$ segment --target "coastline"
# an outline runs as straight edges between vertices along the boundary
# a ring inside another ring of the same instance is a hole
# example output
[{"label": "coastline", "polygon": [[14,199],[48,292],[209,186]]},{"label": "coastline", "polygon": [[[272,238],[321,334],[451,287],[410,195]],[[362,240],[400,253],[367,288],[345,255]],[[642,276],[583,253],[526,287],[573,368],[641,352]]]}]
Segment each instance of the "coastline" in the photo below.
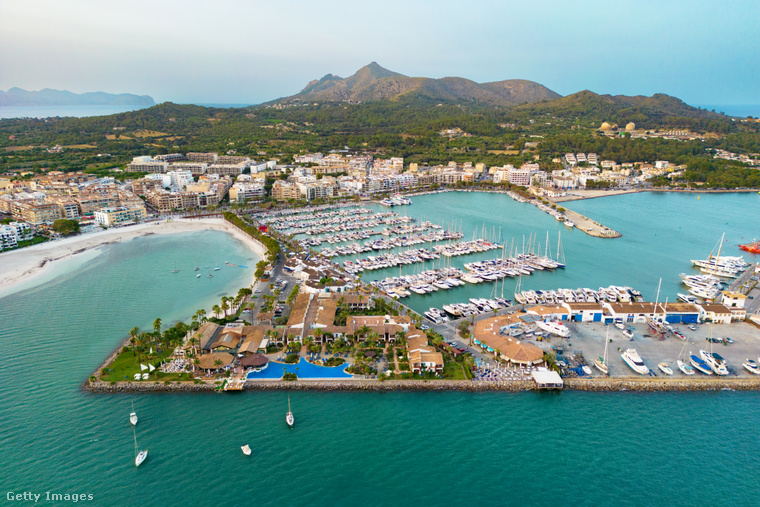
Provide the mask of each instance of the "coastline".
[{"label": "coastline", "polygon": [[242,242],[261,259],[265,259],[267,252],[265,246],[222,218],[196,218],[194,219],[176,219],[108,229],[101,232],[86,234],[48,242],[0,254],[0,298],[12,294],[19,285],[39,278],[50,271],[50,266],[64,260],[73,258],[79,254],[96,249],[104,245],[125,241],[135,238],[155,234],[175,234],[203,230],[216,230],[226,232]]},{"label": "coastline", "polygon": [[[373,379],[331,380],[315,380],[290,381],[276,380],[261,380],[246,382],[244,391],[298,390],[333,391],[436,391],[503,392],[543,391],[531,380],[515,381],[420,380],[388,380],[382,381]],[[564,379],[564,389],[558,391],[633,392],[662,392],[717,391],[723,390],[746,391],[760,389],[760,379],[750,378],[716,378],[676,379],[641,377],[620,377],[616,378]],[[82,389],[94,393],[124,393],[147,392],[181,393],[190,392],[212,392],[216,391],[214,383],[170,382],[155,381],[139,382],[118,382],[111,384],[107,382],[86,380],[82,385]]]}]

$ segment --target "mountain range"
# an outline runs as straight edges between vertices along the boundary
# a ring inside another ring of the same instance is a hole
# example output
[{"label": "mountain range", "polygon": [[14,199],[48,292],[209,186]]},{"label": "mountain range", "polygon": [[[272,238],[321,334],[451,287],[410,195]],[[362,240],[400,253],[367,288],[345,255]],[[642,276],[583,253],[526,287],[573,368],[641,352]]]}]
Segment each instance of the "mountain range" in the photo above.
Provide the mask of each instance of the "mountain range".
[{"label": "mountain range", "polygon": [[563,96],[536,82],[518,79],[481,83],[459,77],[449,77],[438,79],[419,77],[409,77],[386,69],[373,62],[360,69],[350,77],[344,78],[331,74],[310,82],[297,94],[274,101],[275,103],[323,101],[378,102],[386,101],[427,105],[443,103],[477,106],[500,106],[511,107],[533,113],[548,113],[560,116],[621,118],[625,117],[634,121],[649,118],[684,117],[699,119],[713,119],[721,115],[690,106],[677,98],[663,94],[648,96],[603,95],[586,90]]},{"label": "mountain range", "polygon": [[14,87],[5,92],[0,89],[0,107],[5,106],[57,106],[80,105],[130,105],[151,106],[155,104],[153,98],[147,95],[140,96],[132,94],[113,94],[102,92],[91,92],[79,94],[63,90],[44,89],[39,91],[29,91]]},{"label": "mountain range", "polygon": [[386,69],[373,62],[359,70],[347,79],[329,73],[319,80],[312,81],[296,95],[279,100],[314,100],[363,102],[385,100],[464,102],[508,106],[557,99],[560,95],[540,84],[526,80],[509,80],[485,83],[477,83],[468,79],[457,77],[449,77],[438,79],[419,77],[409,77]]}]

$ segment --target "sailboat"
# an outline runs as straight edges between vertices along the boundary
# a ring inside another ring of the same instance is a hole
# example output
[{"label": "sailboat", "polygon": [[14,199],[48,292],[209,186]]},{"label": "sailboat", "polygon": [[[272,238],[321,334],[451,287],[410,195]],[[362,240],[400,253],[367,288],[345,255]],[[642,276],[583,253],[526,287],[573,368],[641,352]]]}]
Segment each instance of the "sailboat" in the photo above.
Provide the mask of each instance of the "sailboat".
[{"label": "sailboat", "polygon": [[604,353],[603,357],[597,357],[594,362],[594,366],[606,375],[609,373],[608,362],[608,354],[609,332],[609,327],[607,327],[607,333],[605,339],[605,344]]},{"label": "sailboat", "polygon": [[177,267],[176,260],[175,263],[175,267],[173,271],[171,272],[174,273],[178,273],[180,271]]},{"label": "sailboat", "polygon": [[248,444],[247,444],[241,447],[242,452],[247,456],[250,456],[252,451]]},{"label": "sailboat", "polygon": [[134,405],[132,401],[132,411],[130,414],[129,419],[131,423],[133,426],[137,424],[138,420],[138,418],[136,413],[134,410]]},{"label": "sailboat", "polygon": [[138,451],[138,447],[136,437],[136,433],[133,427],[134,438],[135,450],[135,465],[140,466],[147,457],[148,453],[147,448],[146,450]]},{"label": "sailboat", "polygon": [[288,397],[288,411],[286,415],[286,423],[292,428],[294,424],[294,418],[293,414],[291,410],[289,394]]},{"label": "sailboat", "polygon": [[686,345],[689,341],[685,341],[681,351],[676,362],[679,369],[686,375],[694,375],[695,371],[693,367],[681,360],[681,358],[685,350]]}]

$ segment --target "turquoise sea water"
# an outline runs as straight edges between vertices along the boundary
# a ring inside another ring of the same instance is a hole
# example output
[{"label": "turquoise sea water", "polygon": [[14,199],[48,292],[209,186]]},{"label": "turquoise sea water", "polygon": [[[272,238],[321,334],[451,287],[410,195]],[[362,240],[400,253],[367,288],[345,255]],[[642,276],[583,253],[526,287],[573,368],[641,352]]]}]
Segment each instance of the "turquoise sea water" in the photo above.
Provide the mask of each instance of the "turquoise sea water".
[{"label": "turquoise sea water", "polygon": [[[697,273],[689,259],[705,259],[726,232],[722,255],[744,255],[750,262],[755,257],[738,249],[738,244],[760,236],[760,197],[756,193],[714,194],[688,194],[640,193],[570,202],[563,205],[622,233],[623,237],[614,239],[594,238],[576,229],[569,229],[548,214],[527,203],[518,203],[505,194],[450,192],[449,193],[414,197],[412,205],[393,209],[400,213],[461,230],[465,240],[483,236],[483,230],[487,235],[521,251],[533,233],[543,253],[549,232],[549,253],[556,258],[558,238],[560,234],[567,269],[538,272],[522,277],[522,290],[589,287],[593,289],[611,285],[631,286],[641,291],[646,298],[654,302],[661,277],[660,301],[675,301],[677,292],[686,292],[680,282],[680,272]],[[406,297],[402,301],[418,312],[456,302],[465,302],[472,297],[488,297],[494,289],[494,284],[467,285],[449,290]],[[446,263],[459,268],[471,261],[500,257],[500,250],[438,260],[422,264],[366,272],[361,275],[365,281],[413,273]],[[497,292],[512,300],[519,279],[506,279],[495,287]],[[371,255],[367,253],[356,256],[336,257],[335,262]]]},{"label": "turquoise sea water", "polygon": [[[251,270],[223,266],[224,261],[252,266],[257,261],[237,242],[218,231],[170,236],[146,237],[110,246],[87,266],[50,283],[0,299],[0,443],[0,486],[5,504],[7,492],[93,493],[92,505],[405,505],[421,503],[429,505],[756,505],[759,494],[760,443],[756,427],[760,412],[760,394],[736,392],[680,393],[455,393],[361,393],[295,392],[290,395],[297,426],[291,431],[286,425],[287,397],[279,391],[212,394],[96,395],[80,391],[80,384],[136,324],[148,328],[159,315],[167,323],[184,317],[249,283]],[[587,245],[569,233],[567,250],[580,248],[599,269],[624,276],[646,250],[681,264],[683,255],[667,254],[670,243],[651,240],[664,226],[659,214],[614,211],[656,201],[660,213],[687,214],[681,195],[662,196],[629,196],[581,203],[589,214],[635,239],[625,228],[647,229],[637,247],[606,241]],[[756,207],[746,195],[714,196],[702,221],[706,237],[689,234],[694,249],[711,248],[728,211],[739,208],[750,214]],[[132,400],[140,419],[136,428],[139,445],[150,450],[146,463],[135,468],[131,425],[128,420]],[[194,265],[223,265],[213,278],[194,279]],[[518,222],[541,221],[530,206]],[[239,447],[249,443],[254,455],[245,458]],[[459,206],[477,214],[475,199]],[[408,211],[426,202],[418,197]],[[573,269],[581,269],[582,254]],[[181,273],[171,274],[176,262]]]}]

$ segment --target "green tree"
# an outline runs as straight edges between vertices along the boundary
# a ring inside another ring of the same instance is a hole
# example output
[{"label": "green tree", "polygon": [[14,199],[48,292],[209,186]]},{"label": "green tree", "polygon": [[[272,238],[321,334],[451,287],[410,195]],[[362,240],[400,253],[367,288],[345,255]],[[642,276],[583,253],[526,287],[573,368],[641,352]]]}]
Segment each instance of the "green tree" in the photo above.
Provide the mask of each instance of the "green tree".
[{"label": "green tree", "polygon": [[53,222],[52,229],[60,234],[64,236],[70,236],[79,233],[80,229],[80,225],[76,220],[62,219],[58,219]]}]

